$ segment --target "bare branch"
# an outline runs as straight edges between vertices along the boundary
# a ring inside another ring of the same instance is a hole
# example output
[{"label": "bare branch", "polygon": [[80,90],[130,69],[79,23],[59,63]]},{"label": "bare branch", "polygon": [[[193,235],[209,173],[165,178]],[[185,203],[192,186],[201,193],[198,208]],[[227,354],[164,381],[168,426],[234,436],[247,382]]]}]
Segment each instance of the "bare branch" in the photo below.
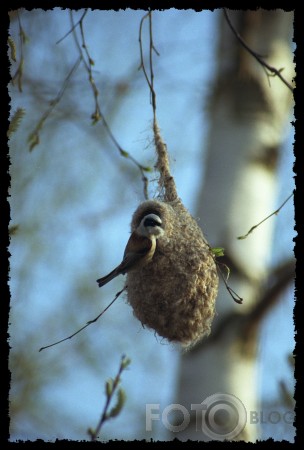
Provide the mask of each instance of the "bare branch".
[{"label": "bare branch", "polygon": [[[230,273],[230,268],[228,264],[217,261],[219,257],[223,257],[227,260],[227,256],[225,255],[224,248],[222,247],[218,247],[214,248],[210,247],[210,246],[206,240],[205,241],[206,244],[209,248],[210,252],[212,255],[219,271],[222,279],[229,294],[236,303],[241,304],[243,303],[243,298],[242,298],[228,285],[228,281]],[[223,273],[221,266],[227,271],[226,277]]]},{"label": "bare branch", "polygon": [[276,303],[279,299],[280,295],[287,285],[293,281],[295,277],[295,261],[293,258],[286,261],[282,264],[274,269],[268,278],[268,286],[265,287],[263,294],[246,318],[246,322],[243,328],[243,333],[245,337],[250,336],[257,328],[261,322],[261,321],[269,311]]},{"label": "bare branch", "polygon": [[88,321],[85,325],[75,332],[69,336],[56,342],[46,346],[39,348],[39,352],[43,350],[54,346],[72,338],[82,331],[86,328],[93,323],[97,322],[100,317],[104,314],[117,299],[123,292],[125,289],[126,291],[127,286],[125,286],[122,290],[117,293],[114,298],[109,304],[95,319]]},{"label": "bare branch", "polygon": [[41,117],[33,131],[32,131],[28,137],[29,146],[30,146],[29,150],[32,151],[36,145],[38,145],[40,140],[39,133],[44,125],[45,122],[52,112],[56,106],[61,100],[68,85],[71,78],[76,71],[79,66],[81,60],[79,57],[66,77],[61,88],[55,98],[49,102],[50,106]]},{"label": "bare branch", "polygon": [[247,233],[247,234],[237,237],[237,239],[241,240],[247,238],[249,234],[250,234],[258,227],[267,220],[274,215],[277,215],[284,206],[290,199],[293,195],[293,193],[291,193],[288,197],[277,210],[276,210],[257,224],[250,228],[250,229]]},{"label": "bare branch", "polygon": [[[159,54],[154,45],[153,40],[152,14],[152,11],[150,11],[144,15],[140,22],[139,33],[140,60],[139,69],[142,69],[146,80],[150,90],[154,121],[155,123],[156,117],[156,94],[154,88],[154,82],[153,59],[153,50],[158,56]],[[144,21],[149,17],[149,38],[150,36],[149,45],[149,60],[150,78],[148,76],[144,61],[142,39],[142,30]]]},{"label": "bare branch", "polygon": [[189,351],[194,352],[201,351],[202,347],[211,345],[226,336],[227,329],[232,327],[239,330],[238,332],[244,342],[250,340],[250,338],[256,331],[262,320],[266,315],[275,305],[281,297],[282,291],[294,280],[295,274],[295,264],[294,259],[290,259],[274,269],[269,275],[268,280],[272,280],[271,286],[265,287],[263,294],[247,316],[236,312],[232,312],[222,319],[216,328],[212,333],[208,339],[200,342]]},{"label": "bare branch", "polygon": [[[228,280],[230,273],[230,269],[228,265],[224,263],[222,263],[218,261],[218,257],[220,257],[225,256],[224,252],[224,248],[220,247],[221,248],[211,248],[207,242],[208,241],[205,241],[209,248],[210,252],[213,256],[215,262],[219,271],[221,277],[229,294],[236,303],[241,304],[243,303],[243,298],[240,297],[228,284]],[[222,272],[221,266],[225,268],[227,273],[226,277]]]},{"label": "bare branch", "polygon": [[232,23],[230,17],[226,8],[224,8],[224,14],[227,22],[230,28],[238,40],[245,49],[262,65],[262,67],[266,69],[266,73],[268,77],[270,76],[269,72],[274,76],[275,76],[279,77],[282,82],[289,88],[291,92],[293,92],[293,88],[291,84],[282,76],[282,72],[283,68],[279,69],[277,69],[266,62],[263,57],[253,50],[251,49],[238,32],[237,32]]},{"label": "bare branch", "polygon": [[[121,147],[111,130],[100,107],[99,100],[99,92],[94,79],[92,68],[94,61],[90,55],[86,43],[83,22],[85,15],[83,15],[76,25],[73,21],[73,12],[70,10],[70,15],[72,27],[71,31],[72,31],[76,45],[79,51],[80,57],[83,62],[88,73],[89,82],[92,89],[95,106],[95,110],[92,115],[93,124],[96,124],[100,120],[113,143],[118,150],[120,155],[128,159],[137,166],[141,174],[144,188],[144,198],[148,200],[148,179],[145,173],[151,171],[150,168],[141,164],[128,152]],[[77,25],[80,29],[81,39],[81,45],[80,45],[76,32]]]},{"label": "bare branch", "polygon": [[[12,83],[13,85],[16,79],[17,81],[19,92],[22,92],[22,78],[23,74],[24,56],[24,45],[27,41],[27,37],[22,27],[20,18],[19,13],[19,11],[17,11],[17,15],[19,27],[20,49],[20,60],[17,69],[15,73],[12,77]],[[10,48],[14,50],[11,52],[13,61],[14,60],[16,60],[16,50],[15,45],[11,37],[10,42]]]},{"label": "bare branch", "polygon": [[68,35],[72,33],[79,24],[82,23],[88,11],[87,7],[84,12],[78,22],[72,26],[72,27],[63,37],[59,39],[56,43],[57,44],[61,43]]},{"label": "bare branch", "polygon": [[[161,195],[164,201],[172,202],[178,200],[178,195],[174,179],[171,174],[170,170],[169,157],[166,145],[161,136],[157,121],[156,112],[156,93],[154,89],[153,51],[158,55],[159,54],[154,45],[153,38],[152,13],[150,10],[141,20],[139,30],[140,63],[139,69],[142,69],[150,91],[153,114],[153,127],[154,139],[157,155],[157,162],[155,166],[160,175],[158,182]],[[149,17],[149,69],[150,75],[148,75],[144,60],[143,50],[142,35],[144,21]]]}]

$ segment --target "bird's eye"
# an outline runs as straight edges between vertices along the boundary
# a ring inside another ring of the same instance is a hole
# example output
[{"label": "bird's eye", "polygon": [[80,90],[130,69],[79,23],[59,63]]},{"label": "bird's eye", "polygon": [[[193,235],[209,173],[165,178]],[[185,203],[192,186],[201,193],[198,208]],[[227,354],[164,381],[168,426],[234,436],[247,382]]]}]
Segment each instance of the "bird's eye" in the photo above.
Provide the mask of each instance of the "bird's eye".
[{"label": "bird's eye", "polygon": [[152,218],[146,218],[144,222],[144,226],[147,227],[151,226],[153,227],[162,225],[154,219]]}]

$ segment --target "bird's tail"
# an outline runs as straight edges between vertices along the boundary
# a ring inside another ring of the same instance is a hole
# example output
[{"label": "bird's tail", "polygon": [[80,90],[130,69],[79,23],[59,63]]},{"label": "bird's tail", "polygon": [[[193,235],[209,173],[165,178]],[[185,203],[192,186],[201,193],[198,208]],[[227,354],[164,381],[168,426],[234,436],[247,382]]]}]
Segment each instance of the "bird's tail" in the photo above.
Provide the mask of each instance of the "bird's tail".
[{"label": "bird's tail", "polygon": [[113,279],[118,275],[117,270],[118,269],[114,269],[114,270],[104,277],[98,279],[97,282],[99,287],[101,287],[109,282]]}]

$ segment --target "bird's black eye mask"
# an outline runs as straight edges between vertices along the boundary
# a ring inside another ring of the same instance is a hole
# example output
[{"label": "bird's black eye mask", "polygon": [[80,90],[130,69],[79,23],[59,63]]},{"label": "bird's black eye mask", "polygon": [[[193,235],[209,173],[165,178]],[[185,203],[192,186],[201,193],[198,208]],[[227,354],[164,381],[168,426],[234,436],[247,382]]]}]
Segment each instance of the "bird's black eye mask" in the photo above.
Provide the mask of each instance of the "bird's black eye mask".
[{"label": "bird's black eye mask", "polygon": [[[144,217],[150,214],[154,214],[156,215],[163,221],[161,213],[157,210],[152,208],[150,209],[145,210],[142,214],[138,219],[138,225],[139,225]],[[156,224],[159,225],[161,224]]]},{"label": "bird's black eye mask", "polygon": [[152,227],[161,226],[161,224],[157,221],[152,218],[149,218],[149,217],[145,219],[144,224],[145,227],[152,226]]}]

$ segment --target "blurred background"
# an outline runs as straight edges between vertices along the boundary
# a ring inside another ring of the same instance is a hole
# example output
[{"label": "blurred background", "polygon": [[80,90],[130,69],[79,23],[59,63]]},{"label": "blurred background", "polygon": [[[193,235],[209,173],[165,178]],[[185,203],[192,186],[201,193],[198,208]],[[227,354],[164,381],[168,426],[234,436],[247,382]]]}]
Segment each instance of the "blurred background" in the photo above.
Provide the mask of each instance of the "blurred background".
[{"label": "blurred background", "polygon": [[[80,53],[72,32],[71,11],[57,8],[47,11],[37,9],[12,11],[9,34],[16,48],[16,61],[12,59],[11,72],[14,82],[9,85],[12,116],[19,107],[26,111],[16,131],[10,135],[11,214],[10,273],[11,308],[10,317],[10,368],[12,375],[10,398],[11,440],[89,439],[87,428],[96,426],[105,403],[104,382],[116,375],[123,353],[131,359],[131,364],[122,375],[122,385],[127,395],[126,404],[120,415],[105,424],[100,435],[100,440],[119,439],[127,440],[144,439],[166,440],[174,438],[160,422],[155,421],[151,432],[146,431],[146,403],[160,404],[160,412],[168,405],[178,402],[183,383],[180,379],[185,359],[177,345],[169,344],[141,325],[134,317],[125,297],[120,297],[100,319],[72,339],[40,352],[39,348],[68,336],[99,314],[123,286],[123,276],[100,289],[95,280],[111,271],[121,260],[128,237],[131,216],[140,201],[144,200],[141,173],[131,159],[121,156],[102,123],[91,124],[96,102],[83,60],[75,67]],[[158,123],[170,154],[172,171],[182,202],[199,221],[212,247],[223,246],[213,235],[210,204],[201,202],[201,194],[208,172],[211,121],[214,117],[214,84],[221,62],[221,38],[232,34],[224,20],[222,10],[196,12],[171,10],[153,12],[153,40],[159,55],[153,54]],[[158,195],[154,166],[155,160],[152,129],[152,111],[148,86],[140,69],[139,26],[145,11],[127,9],[123,11],[88,11],[82,22],[86,47],[93,61],[92,74],[99,92],[99,105],[119,145],[141,164],[152,169],[147,175],[151,197]],[[289,278],[260,321],[256,339],[255,371],[258,412],[280,411],[280,419],[259,421],[259,438],[293,441],[294,431],[292,423],[283,420],[284,412],[292,410],[294,384],[292,354],[294,346],[293,308],[294,302],[293,276]],[[294,189],[292,107],[290,102],[280,126],[279,153],[275,169],[275,186],[272,206],[258,216],[261,220],[280,206]],[[293,258],[294,214],[292,198],[270,221],[273,229],[267,249],[267,272]],[[72,11],[78,41],[82,44],[79,24],[85,10]],[[147,63],[149,46],[148,21],[143,26],[143,50]],[[292,66],[292,27],[285,32],[290,51],[287,55]],[[249,229],[241,214],[237,217],[242,231],[235,230],[235,238]],[[64,86],[64,91],[50,112],[50,106]],[[283,72],[291,83],[293,68]],[[235,306],[226,291],[225,305]],[[186,356],[186,366],[191,368],[191,353]],[[35,147],[29,137],[36,128]],[[280,92],[289,89],[278,80]],[[250,238],[253,246],[258,246],[254,233]],[[275,91],[277,85],[272,78],[270,90]],[[203,392],[197,399],[197,404],[205,398]],[[219,172],[230,165],[224,162]],[[227,221],[223,212],[220,221]],[[261,68],[266,85],[267,76]],[[226,149],[222,147],[223,162]],[[224,178],[219,174],[219,185]]]}]

